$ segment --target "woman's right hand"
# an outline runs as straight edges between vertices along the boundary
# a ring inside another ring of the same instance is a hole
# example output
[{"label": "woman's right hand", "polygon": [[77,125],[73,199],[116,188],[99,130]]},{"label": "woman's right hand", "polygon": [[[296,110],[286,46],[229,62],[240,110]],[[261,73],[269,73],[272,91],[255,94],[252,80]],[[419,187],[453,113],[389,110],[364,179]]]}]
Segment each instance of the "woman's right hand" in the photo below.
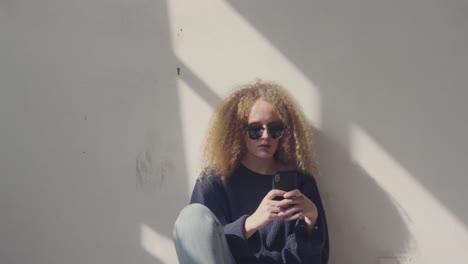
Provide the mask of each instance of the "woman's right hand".
[{"label": "woman's right hand", "polygon": [[267,193],[267,194],[262,201],[255,212],[251,216],[247,217],[244,225],[246,237],[249,238],[258,230],[272,221],[276,219],[282,218],[277,215],[282,210],[277,205],[279,201],[272,200],[277,196],[282,196],[287,192],[283,191],[274,189]]}]

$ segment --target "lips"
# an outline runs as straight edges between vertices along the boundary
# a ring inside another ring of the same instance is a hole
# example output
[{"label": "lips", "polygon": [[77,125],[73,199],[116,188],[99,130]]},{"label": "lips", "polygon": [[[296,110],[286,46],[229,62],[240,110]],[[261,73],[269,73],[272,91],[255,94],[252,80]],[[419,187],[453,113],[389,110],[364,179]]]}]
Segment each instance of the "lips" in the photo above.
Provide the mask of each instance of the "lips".
[{"label": "lips", "polygon": [[267,143],[262,143],[264,144],[260,144],[259,147],[262,148],[270,148],[271,146],[271,145]]}]

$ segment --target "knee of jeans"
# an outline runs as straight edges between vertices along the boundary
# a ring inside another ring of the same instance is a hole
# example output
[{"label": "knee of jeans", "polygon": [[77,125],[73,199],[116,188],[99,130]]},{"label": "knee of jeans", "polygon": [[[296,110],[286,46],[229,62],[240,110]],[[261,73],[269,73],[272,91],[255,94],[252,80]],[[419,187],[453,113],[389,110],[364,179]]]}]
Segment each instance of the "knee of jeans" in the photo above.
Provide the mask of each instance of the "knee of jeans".
[{"label": "knee of jeans", "polygon": [[200,227],[212,225],[217,223],[216,217],[214,215],[207,207],[201,204],[192,204],[185,207],[180,213],[175,223],[174,228],[174,232],[182,232],[184,233],[194,229],[194,227]]}]

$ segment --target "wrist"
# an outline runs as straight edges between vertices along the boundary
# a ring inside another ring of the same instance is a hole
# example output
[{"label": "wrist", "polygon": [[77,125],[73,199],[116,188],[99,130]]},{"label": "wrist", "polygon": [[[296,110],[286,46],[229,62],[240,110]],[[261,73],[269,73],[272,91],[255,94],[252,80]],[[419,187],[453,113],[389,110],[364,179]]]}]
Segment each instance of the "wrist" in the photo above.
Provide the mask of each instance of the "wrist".
[{"label": "wrist", "polygon": [[312,215],[314,216],[305,216],[304,218],[305,222],[307,225],[308,226],[314,226],[317,220],[317,215]]},{"label": "wrist", "polygon": [[245,235],[247,239],[251,237],[257,230],[254,225],[253,222],[252,216],[248,216],[245,221],[244,223],[244,227]]},{"label": "wrist", "polygon": [[311,234],[313,231],[315,227],[316,230],[315,224],[316,226],[317,216],[316,214],[315,217],[311,216],[306,216],[304,217],[304,221],[306,224],[306,228],[309,234]]}]

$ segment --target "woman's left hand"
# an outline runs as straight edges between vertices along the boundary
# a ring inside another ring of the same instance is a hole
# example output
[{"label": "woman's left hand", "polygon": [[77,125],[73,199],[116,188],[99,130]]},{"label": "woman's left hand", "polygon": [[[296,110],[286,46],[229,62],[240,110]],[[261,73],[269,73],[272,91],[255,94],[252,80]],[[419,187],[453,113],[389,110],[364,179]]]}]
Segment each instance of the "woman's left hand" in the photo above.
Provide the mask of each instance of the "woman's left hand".
[{"label": "woman's left hand", "polygon": [[281,212],[277,215],[284,220],[289,221],[298,219],[304,216],[307,225],[311,226],[315,225],[318,216],[318,212],[316,207],[314,203],[310,199],[304,195],[298,189],[288,192],[283,195],[284,199],[277,204],[281,208]]}]

